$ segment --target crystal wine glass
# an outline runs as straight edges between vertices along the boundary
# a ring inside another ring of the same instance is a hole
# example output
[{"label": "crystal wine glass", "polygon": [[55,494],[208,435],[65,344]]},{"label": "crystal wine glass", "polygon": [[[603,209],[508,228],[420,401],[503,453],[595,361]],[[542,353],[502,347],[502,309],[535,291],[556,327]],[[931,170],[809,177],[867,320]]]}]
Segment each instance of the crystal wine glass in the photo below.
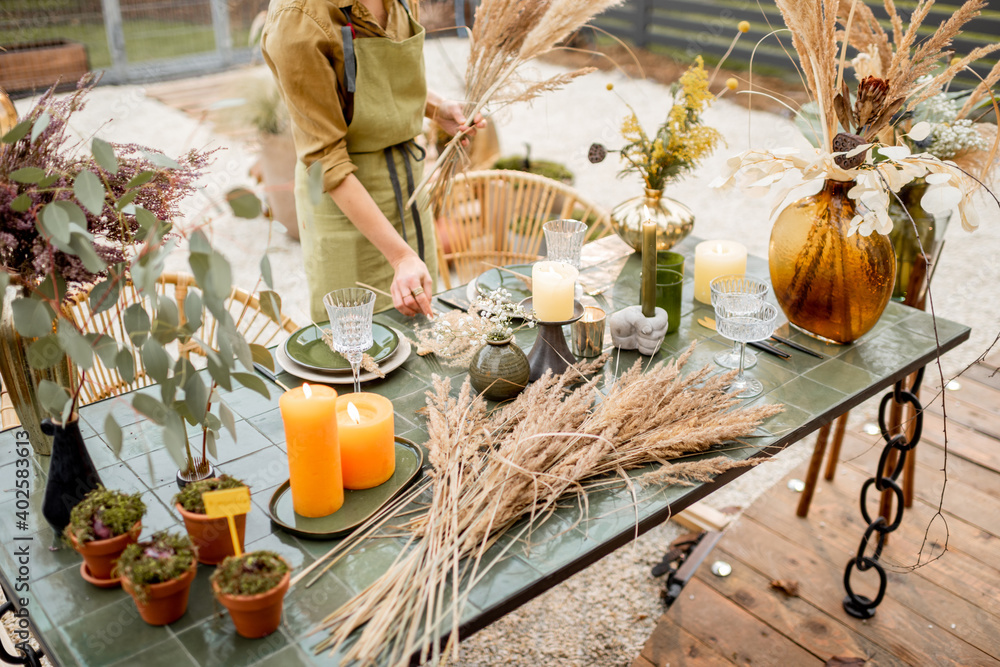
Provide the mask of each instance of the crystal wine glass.
[{"label": "crystal wine glass", "polygon": [[[580,268],[582,243],[587,230],[587,225],[581,221],[570,219],[560,219],[544,223],[543,230],[545,238],[547,259],[568,264],[578,269]],[[583,295],[582,285],[578,282],[574,286],[574,299],[579,300]]]},{"label": "crystal wine glass", "polygon": [[372,324],[373,312],[376,295],[373,291],[361,288],[346,288],[330,292],[324,296],[323,301],[329,316],[334,349],[346,358],[351,365],[354,382],[354,393],[360,392],[360,366],[363,355],[373,344]]},{"label": "crystal wine glass", "polygon": [[747,342],[760,341],[769,337],[775,329],[778,310],[773,304],[758,302],[756,306],[746,305],[753,302],[751,296],[728,298],[719,302],[715,307],[717,323],[717,330],[722,336],[740,343],[740,355],[739,372],[727,390],[738,398],[749,398],[759,395],[763,390],[763,386],[758,380],[744,376],[744,354]]},{"label": "crystal wine glass", "polygon": [[547,259],[570,264],[576,268],[580,268],[580,257],[583,241],[587,228],[586,224],[580,221],[569,219],[562,219],[546,222],[543,226],[546,244]]},{"label": "crystal wine glass", "polygon": [[[711,296],[711,302],[714,308],[721,298],[730,303],[744,303],[746,308],[751,308],[762,302],[769,288],[764,280],[750,276],[738,275],[725,275],[713,279],[710,284]],[[715,362],[724,368],[735,369],[740,365],[740,346],[737,341],[731,350],[720,352],[714,356]],[[757,357],[751,350],[745,350],[744,368],[752,368],[757,362]],[[734,297],[738,298],[736,302],[732,302]]]}]

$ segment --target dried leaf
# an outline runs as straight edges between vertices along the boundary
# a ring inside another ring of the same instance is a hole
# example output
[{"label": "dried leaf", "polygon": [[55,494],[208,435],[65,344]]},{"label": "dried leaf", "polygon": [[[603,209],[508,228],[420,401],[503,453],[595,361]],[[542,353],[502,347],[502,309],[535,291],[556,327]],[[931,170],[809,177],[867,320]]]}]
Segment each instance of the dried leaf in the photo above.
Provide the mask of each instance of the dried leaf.
[{"label": "dried leaf", "polygon": [[799,583],[795,580],[773,580],[769,583],[771,588],[781,591],[790,597],[799,597]]}]

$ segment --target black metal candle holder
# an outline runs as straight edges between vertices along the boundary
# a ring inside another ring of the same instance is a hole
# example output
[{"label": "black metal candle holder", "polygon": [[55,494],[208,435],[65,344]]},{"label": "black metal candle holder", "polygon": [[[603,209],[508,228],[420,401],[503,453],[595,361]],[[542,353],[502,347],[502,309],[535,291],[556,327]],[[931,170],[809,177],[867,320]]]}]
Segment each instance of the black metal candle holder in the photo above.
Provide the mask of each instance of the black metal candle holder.
[{"label": "black metal candle holder", "polygon": [[520,303],[521,307],[535,321],[538,328],[538,333],[535,343],[528,355],[530,370],[529,381],[534,381],[540,378],[547,370],[551,370],[553,374],[561,374],[576,360],[569,349],[563,330],[563,326],[573,323],[582,318],[585,312],[584,306],[578,301],[574,301],[574,309],[573,316],[565,321],[551,322],[537,320],[534,316],[531,296]]}]

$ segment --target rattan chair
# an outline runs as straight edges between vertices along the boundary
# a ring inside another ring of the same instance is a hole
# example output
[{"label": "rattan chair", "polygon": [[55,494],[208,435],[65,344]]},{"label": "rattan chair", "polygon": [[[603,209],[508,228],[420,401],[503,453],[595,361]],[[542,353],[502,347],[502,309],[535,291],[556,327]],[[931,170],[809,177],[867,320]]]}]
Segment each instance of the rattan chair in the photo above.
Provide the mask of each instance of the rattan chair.
[{"label": "rattan chair", "polygon": [[[240,331],[248,342],[266,346],[280,341],[299,328],[298,324],[282,314],[280,325],[262,313],[258,298],[234,286],[227,303],[228,308]],[[120,341],[127,338],[122,316],[128,306],[143,299],[134,286],[129,285],[122,289],[117,306],[95,315],[89,305],[89,290],[82,291],[70,298],[63,308],[63,314],[85,332],[103,332]],[[95,358],[93,367],[84,374],[79,405],[84,405],[153,384],[153,379],[148,376],[138,354],[133,354],[137,377],[131,382],[126,381],[116,368],[107,368],[99,358]],[[189,290],[196,285],[193,275],[182,273],[163,274],[158,282],[158,294],[171,296],[177,305],[180,324],[187,322],[184,306]],[[185,344],[175,344],[167,348],[169,353],[190,359],[196,367],[205,366],[204,354],[198,342],[190,341]],[[0,402],[0,417],[3,429],[19,424],[5,386]],[[214,341],[218,322],[204,306],[202,312],[202,326],[197,337],[203,341]]]},{"label": "rattan chair", "polygon": [[543,235],[542,226],[546,221],[570,218],[584,221],[590,226],[584,242],[611,234],[609,213],[564,183],[531,173],[509,170],[471,171],[457,176],[435,208],[440,272],[446,289],[473,279],[485,270],[484,262],[497,265],[528,263],[539,259]]}]

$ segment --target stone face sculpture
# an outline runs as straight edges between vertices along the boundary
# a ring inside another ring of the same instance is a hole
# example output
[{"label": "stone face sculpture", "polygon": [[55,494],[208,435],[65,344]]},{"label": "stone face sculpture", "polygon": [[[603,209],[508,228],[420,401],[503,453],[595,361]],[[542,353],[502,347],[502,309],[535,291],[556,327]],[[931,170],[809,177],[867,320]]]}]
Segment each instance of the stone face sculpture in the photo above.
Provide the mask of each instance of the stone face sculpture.
[{"label": "stone face sculpture", "polygon": [[656,353],[659,349],[665,336],[668,325],[668,316],[664,309],[657,307],[653,317],[645,317],[642,313],[641,306],[636,305],[625,308],[612,314],[609,319],[610,331],[614,345],[619,348],[628,350],[637,349],[640,354],[650,356]]}]

